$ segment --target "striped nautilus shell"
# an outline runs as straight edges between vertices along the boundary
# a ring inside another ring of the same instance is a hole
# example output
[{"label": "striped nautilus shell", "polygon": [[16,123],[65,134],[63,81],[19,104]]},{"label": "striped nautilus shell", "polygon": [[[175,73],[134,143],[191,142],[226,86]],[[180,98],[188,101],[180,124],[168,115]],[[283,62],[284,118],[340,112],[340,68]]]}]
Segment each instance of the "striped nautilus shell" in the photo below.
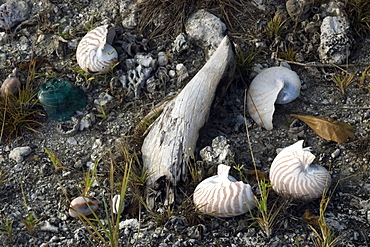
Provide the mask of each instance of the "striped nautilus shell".
[{"label": "striped nautilus shell", "polygon": [[273,129],[272,119],[275,108],[274,106],[275,102],[279,104],[285,104],[290,102],[297,98],[300,94],[301,82],[297,74],[293,71],[285,67],[280,66],[278,67],[273,67],[262,70],[253,80],[250,85],[247,95],[247,108],[252,119],[259,125],[268,130]]},{"label": "striped nautilus shell", "polygon": [[253,193],[249,184],[245,184],[241,181],[237,182],[236,179],[228,175],[229,173],[230,166],[220,164],[218,167],[218,175],[213,176],[202,181],[196,188],[193,197],[194,203],[201,212],[215,216],[222,217],[230,217],[240,215],[245,213],[255,206],[255,202]]},{"label": "striped nautilus shell", "polygon": [[103,25],[105,26],[100,26],[88,32],[81,40],[77,48],[76,58],[79,65],[84,71],[92,73],[101,73],[99,74],[107,73],[112,66],[117,63],[118,59],[118,55],[116,50],[110,45],[106,44],[106,40],[108,31],[107,29],[108,25]]},{"label": "striped nautilus shell", "polygon": [[305,200],[309,200],[319,198],[323,193],[324,189],[329,188],[331,181],[331,177],[328,171],[322,166],[311,164],[315,157],[311,152],[309,147],[303,148],[303,139],[294,144],[283,149],[274,159],[270,169],[270,179],[274,190],[282,195],[289,196],[293,198],[300,198]]}]

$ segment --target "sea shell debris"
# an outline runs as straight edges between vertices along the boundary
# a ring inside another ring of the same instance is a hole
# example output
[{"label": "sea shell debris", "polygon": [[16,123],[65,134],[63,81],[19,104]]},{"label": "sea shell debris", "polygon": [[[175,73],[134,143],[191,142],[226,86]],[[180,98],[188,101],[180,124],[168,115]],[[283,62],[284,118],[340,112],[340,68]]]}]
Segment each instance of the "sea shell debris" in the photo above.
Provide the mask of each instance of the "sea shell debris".
[{"label": "sea shell debris", "polygon": [[[112,210],[114,214],[118,214],[119,210],[120,203],[121,197],[121,196],[117,194],[117,195],[114,196],[112,200]],[[121,214],[124,209],[124,205],[125,207],[124,201],[122,202],[123,204],[120,212]]]},{"label": "sea shell debris", "polygon": [[303,148],[303,139],[294,144],[282,149],[273,161],[270,170],[270,179],[274,190],[282,195],[305,200],[310,200],[318,198],[323,194],[324,190],[329,188],[331,183],[331,177],[328,171],[324,167],[317,165],[311,163],[315,158],[309,147]]},{"label": "sea shell debris", "polygon": [[81,68],[85,71],[91,73],[101,73],[99,74],[107,73],[118,61],[118,54],[116,50],[110,45],[106,43],[107,36],[108,32],[108,25],[104,25],[96,28],[88,32],[81,40],[77,48],[76,57],[78,63]]},{"label": "sea shell debris", "polygon": [[18,93],[21,87],[21,83],[19,79],[16,77],[12,75],[5,79],[5,80],[2,85],[0,90],[3,97],[8,97],[12,95],[14,95]]},{"label": "sea shell debris", "polygon": [[247,95],[247,108],[252,119],[259,125],[268,130],[274,129],[273,128],[272,120],[275,109],[274,103],[283,104],[289,103],[296,99],[300,95],[301,82],[296,72],[293,71],[285,67],[280,66],[276,67],[273,67],[262,70],[253,80],[250,85]]},{"label": "sea shell debris", "polygon": [[250,185],[246,184],[241,181],[237,182],[235,178],[229,175],[230,166],[220,164],[218,167],[218,174],[202,181],[195,189],[193,197],[194,203],[198,208],[198,209],[204,213],[219,217],[231,217],[243,214],[247,212],[255,206],[255,200]]},{"label": "sea shell debris", "polygon": [[98,208],[98,201],[95,199],[91,197],[83,196],[79,196],[71,201],[70,207],[69,210],[69,215],[72,217],[76,218],[80,216],[81,214],[86,216],[92,214],[92,211],[96,211]]}]

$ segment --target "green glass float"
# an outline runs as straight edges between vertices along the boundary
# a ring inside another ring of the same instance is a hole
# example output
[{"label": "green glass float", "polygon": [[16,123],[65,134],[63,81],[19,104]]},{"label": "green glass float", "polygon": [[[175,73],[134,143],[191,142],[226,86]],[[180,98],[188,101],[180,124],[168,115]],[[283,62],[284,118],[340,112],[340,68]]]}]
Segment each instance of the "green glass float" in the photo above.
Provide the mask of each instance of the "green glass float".
[{"label": "green glass float", "polygon": [[48,81],[40,86],[37,92],[38,99],[41,104],[48,115],[50,119],[58,121],[67,121],[71,119],[77,109],[78,110],[84,108],[86,105],[87,100],[86,95],[83,90],[77,87],[77,86],[66,80],[58,78],[56,78]]}]

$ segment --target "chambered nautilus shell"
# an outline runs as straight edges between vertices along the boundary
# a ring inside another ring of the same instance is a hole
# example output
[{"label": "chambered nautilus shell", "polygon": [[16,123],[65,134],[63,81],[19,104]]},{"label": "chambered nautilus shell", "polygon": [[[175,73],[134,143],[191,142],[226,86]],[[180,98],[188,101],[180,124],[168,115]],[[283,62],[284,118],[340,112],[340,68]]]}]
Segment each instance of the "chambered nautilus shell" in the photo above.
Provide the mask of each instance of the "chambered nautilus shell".
[{"label": "chambered nautilus shell", "polygon": [[274,106],[275,102],[279,104],[285,104],[290,102],[297,98],[300,94],[301,82],[297,74],[293,71],[285,67],[280,66],[265,69],[260,72],[252,81],[247,94],[247,108],[252,119],[258,124],[268,130],[273,129],[272,119],[275,108]]},{"label": "chambered nautilus shell", "polygon": [[323,193],[323,191],[329,187],[331,183],[331,177],[328,171],[322,166],[311,164],[315,157],[310,151],[310,147],[303,148],[303,139],[294,144],[283,149],[274,159],[270,169],[270,179],[274,190],[279,193],[286,196],[290,196],[293,198],[301,198],[305,200],[309,200],[319,198]]},{"label": "chambered nautilus shell", "polygon": [[228,175],[230,167],[222,164],[218,165],[218,175],[213,176],[202,181],[196,188],[193,197],[194,203],[201,212],[215,216],[222,217],[230,217],[240,215],[245,213],[255,206],[255,202],[253,193],[249,184],[246,184],[241,181],[237,182],[236,179]]},{"label": "chambered nautilus shell", "polygon": [[106,40],[108,31],[107,29],[108,25],[103,25],[105,26],[100,26],[88,32],[81,40],[77,48],[76,58],[79,65],[84,71],[92,73],[104,73],[108,72],[113,65],[117,63],[118,59],[118,55],[116,50],[110,45],[106,44]]}]

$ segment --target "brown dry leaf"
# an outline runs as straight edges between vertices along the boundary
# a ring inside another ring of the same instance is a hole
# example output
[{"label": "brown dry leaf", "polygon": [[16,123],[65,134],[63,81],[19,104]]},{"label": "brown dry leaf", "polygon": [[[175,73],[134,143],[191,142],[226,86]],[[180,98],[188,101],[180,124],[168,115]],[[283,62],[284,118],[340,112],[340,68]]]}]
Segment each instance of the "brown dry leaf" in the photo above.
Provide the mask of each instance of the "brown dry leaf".
[{"label": "brown dry leaf", "polygon": [[309,115],[302,115],[290,114],[290,116],[297,118],[306,123],[310,128],[314,130],[315,133],[324,139],[330,141],[334,141],[338,143],[343,143],[347,142],[349,138],[354,138],[354,130],[352,126],[346,123],[329,118],[327,119],[320,117],[316,117]]},{"label": "brown dry leaf", "polygon": [[302,215],[302,219],[308,224],[314,226],[319,226],[319,217],[313,214],[312,213],[310,210],[306,210],[304,214]]},{"label": "brown dry leaf", "polygon": [[249,170],[245,172],[247,173],[246,174],[250,175],[255,179],[257,180],[257,177],[259,181],[260,180],[270,181],[268,176],[267,173],[263,172],[259,170]]}]

